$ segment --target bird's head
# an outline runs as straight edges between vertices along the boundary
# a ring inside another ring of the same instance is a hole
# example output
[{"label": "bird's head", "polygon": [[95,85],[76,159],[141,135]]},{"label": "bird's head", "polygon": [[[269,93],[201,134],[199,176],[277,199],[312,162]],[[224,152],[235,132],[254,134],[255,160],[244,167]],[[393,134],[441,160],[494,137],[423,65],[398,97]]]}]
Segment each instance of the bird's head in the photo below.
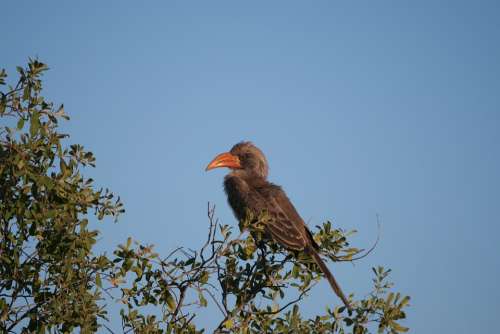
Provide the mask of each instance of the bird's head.
[{"label": "bird's head", "polygon": [[230,151],[217,155],[209,164],[206,169],[207,171],[213,169],[223,167],[227,167],[234,170],[242,170],[249,174],[267,179],[268,171],[268,163],[262,151],[250,142],[240,142],[232,147]]}]

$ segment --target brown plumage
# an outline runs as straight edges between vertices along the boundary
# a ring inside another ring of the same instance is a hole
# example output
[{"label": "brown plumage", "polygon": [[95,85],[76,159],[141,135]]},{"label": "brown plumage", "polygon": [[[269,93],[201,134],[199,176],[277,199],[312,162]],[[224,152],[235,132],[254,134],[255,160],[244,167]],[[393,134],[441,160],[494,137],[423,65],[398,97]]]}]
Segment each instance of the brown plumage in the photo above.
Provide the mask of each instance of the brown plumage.
[{"label": "brown plumage", "polygon": [[231,168],[231,172],[224,178],[224,187],[230,205],[237,219],[241,221],[245,220],[248,210],[256,216],[267,211],[269,219],[265,221],[265,229],[275,242],[290,250],[297,251],[302,251],[310,255],[318,265],[328,280],[332,288],[346,306],[350,308],[348,301],[338,284],[319,254],[319,247],[314,240],[310,231],[281,187],[267,181],[268,171],[268,163],[262,151],[249,142],[241,142],[232,147],[230,151],[219,155],[207,166],[207,170],[222,167]]}]

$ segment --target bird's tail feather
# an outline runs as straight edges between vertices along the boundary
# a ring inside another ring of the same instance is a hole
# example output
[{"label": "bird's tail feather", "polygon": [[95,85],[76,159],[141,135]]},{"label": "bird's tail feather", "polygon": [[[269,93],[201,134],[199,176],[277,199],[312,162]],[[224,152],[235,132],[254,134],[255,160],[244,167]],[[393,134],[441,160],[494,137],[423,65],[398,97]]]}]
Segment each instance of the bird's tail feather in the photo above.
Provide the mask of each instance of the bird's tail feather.
[{"label": "bird's tail feather", "polygon": [[337,295],[343,302],[348,309],[350,310],[352,309],[348,301],[337,282],[332,274],[316,250],[312,249],[307,252],[312,256],[314,260],[318,265],[326,277],[332,288]]}]

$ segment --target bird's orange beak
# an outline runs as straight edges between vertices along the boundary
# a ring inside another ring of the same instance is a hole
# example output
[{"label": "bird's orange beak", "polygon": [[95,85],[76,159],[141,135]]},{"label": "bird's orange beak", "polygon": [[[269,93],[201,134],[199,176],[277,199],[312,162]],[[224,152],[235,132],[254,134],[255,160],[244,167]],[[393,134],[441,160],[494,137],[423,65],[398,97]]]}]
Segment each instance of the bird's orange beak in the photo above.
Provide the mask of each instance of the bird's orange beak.
[{"label": "bird's orange beak", "polygon": [[213,169],[222,167],[226,167],[234,169],[238,168],[242,168],[238,157],[228,152],[226,152],[218,155],[210,162],[206,168],[206,172]]}]

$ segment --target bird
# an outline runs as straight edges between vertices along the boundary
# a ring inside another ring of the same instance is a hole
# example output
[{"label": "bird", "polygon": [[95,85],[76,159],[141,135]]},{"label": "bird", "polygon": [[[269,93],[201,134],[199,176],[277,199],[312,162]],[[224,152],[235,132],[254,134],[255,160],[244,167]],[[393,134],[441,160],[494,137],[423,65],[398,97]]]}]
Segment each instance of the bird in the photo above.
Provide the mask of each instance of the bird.
[{"label": "bird", "polygon": [[256,218],[263,212],[267,212],[267,218],[264,223],[265,232],[277,243],[290,251],[303,252],[309,255],[319,267],[331,286],[336,295],[340,298],[347,308],[351,311],[351,306],[333,275],[320,256],[320,248],[307,226],[281,187],[268,181],[268,173],[269,169],[267,159],[261,150],[252,143],[247,141],[242,141],[233,146],[230,151],[219,154],[208,164],[205,171],[225,167],[231,170],[224,178],[224,189],[230,206],[236,218],[241,222],[245,221],[249,212]]}]

